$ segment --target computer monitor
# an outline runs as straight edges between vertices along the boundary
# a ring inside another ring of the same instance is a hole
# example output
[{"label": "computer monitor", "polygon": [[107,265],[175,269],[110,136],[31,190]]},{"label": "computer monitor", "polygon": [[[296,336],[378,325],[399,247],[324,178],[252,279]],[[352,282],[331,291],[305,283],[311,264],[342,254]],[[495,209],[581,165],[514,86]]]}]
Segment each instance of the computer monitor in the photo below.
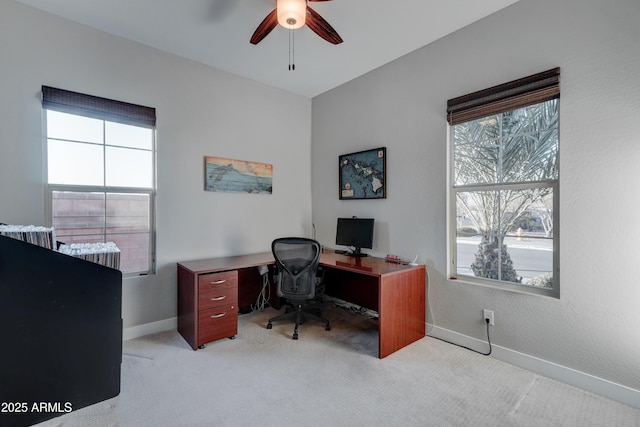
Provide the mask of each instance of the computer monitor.
[{"label": "computer monitor", "polygon": [[347,254],[354,256],[367,256],[361,252],[361,248],[366,248],[373,249],[373,243],[374,219],[370,218],[354,218],[337,218],[336,245],[349,246],[355,249]]}]

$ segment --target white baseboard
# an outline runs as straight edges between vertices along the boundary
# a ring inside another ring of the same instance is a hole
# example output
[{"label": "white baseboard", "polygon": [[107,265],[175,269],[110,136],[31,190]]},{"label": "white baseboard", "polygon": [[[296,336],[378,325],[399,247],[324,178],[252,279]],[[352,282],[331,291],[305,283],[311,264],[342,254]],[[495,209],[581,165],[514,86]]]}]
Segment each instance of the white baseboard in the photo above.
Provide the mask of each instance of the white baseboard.
[{"label": "white baseboard", "polygon": [[177,329],[177,317],[172,318],[136,326],[123,329],[123,341],[125,341],[136,338],[151,334],[165,331],[175,329]]},{"label": "white baseboard", "polygon": [[[628,405],[640,409],[640,390],[633,389],[583,372],[500,346],[492,344],[492,352],[490,357],[530,371],[565,383]],[[486,342],[449,330],[435,326],[431,324],[427,324],[428,335],[484,352],[488,350]]]}]

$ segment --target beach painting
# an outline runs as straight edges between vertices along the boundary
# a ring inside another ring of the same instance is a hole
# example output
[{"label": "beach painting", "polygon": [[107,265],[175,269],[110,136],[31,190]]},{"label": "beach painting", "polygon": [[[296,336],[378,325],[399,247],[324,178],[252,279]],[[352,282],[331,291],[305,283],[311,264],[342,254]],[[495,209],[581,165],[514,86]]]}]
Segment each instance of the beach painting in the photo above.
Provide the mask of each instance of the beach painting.
[{"label": "beach painting", "polygon": [[272,194],[272,181],[273,167],[271,164],[209,156],[205,156],[205,190],[215,192],[237,192],[255,194]]}]

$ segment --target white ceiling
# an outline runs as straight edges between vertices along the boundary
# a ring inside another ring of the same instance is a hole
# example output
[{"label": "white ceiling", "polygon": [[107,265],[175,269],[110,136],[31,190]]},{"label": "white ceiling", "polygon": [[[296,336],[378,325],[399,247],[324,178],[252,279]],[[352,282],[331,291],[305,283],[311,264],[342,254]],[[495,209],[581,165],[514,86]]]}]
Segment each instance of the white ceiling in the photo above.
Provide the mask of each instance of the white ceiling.
[{"label": "white ceiling", "polygon": [[339,0],[308,3],[312,8],[331,24],[345,41],[339,45],[333,45],[323,40],[305,26],[295,32],[295,71],[289,71],[289,45],[288,30],[278,26],[258,45],[249,44],[249,40],[254,31],[268,13],[275,8],[275,0],[16,0],[23,3],[134,41],[276,87],[308,97],[313,97],[419,48],[503,8],[518,0]]}]

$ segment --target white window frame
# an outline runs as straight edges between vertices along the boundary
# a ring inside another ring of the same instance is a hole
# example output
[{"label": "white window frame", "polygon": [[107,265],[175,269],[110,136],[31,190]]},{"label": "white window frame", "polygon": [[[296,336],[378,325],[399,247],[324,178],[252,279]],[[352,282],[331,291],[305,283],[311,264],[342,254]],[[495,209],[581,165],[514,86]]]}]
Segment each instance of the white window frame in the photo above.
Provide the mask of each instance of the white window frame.
[{"label": "white window frame", "polygon": [[[558,298],[560,297],[560,268],[559,249],[560,235],[559,224],[560,220],[559,197],[560,192],[559,185],[559,176],[555,179],[534,182],[528,181],[504,184],[479,184],[455,186],[454,145],[454,124],[449,120],[447,139],[447,242],[448,251],[447,258],[447,273],[450,280],[518,292],[522,293],[548,296]],[[469,275],[458,275],[457,262],[457,194],[462,192],[477,191],[496,191],[510,189],[525,190],[537,188],[551,188],[553,193],[553,245],[552,265],[553,277],[553,285],[552,289],[512,282],[495,280]],[[500,113],[492,113],[485,116],[476,113],[475,117],[458,121],[457,124]],[[504,109],[503,112],[516,110],[521,107]],[[559,163],[560,159],[559,146],[556,155]],[[559,81],[559,69],[549,71],[557,71]],[[557,96],[559,99],[559,88],[557,88]],[[504,86],[519,82],[515,81]],[[481,92],[466,96],[470,97]],[[491,88],[485,91],[490,91],[496,88]],[[538,102],[534,102],[526,105],[532,105]],[[558,103],[558,112],[561,107]]]},{"label": "white window frame", "polygon": [[[156,193],[157,189],[156,170],[157,156],[156,141],[155,118],[153,126],[140,126],[152,129],[151,154],[152,159],[151,182],[151,187],[125,187],[101,185],[81,185],[49,184],[48,179],[48,150],[47,109],[62,111],[73,115],[89,117],[103,121],[103,130],[106,122],[125,123],[121,121],[92,115],[79,114],[73,111],[65,111],[55,108],[48,108],[43,105],[43,113],[44,175],[46,180],[45,191],[45,210],[47,225],[52,227],[53,217],[53,193],[58,192],[87,193],[101,193],[106,195],[110,193],[131,194],[144,194],[148,196],[149,200],[148,210],[149,214],[149,229],[148,234],[149,242],[148,253],[149,259],[148,268],[144,270],[123,272],[123,277],[134,277],[145,275],[155,274],[156,270]],[[105,240],[115,233],[107,233],[106,226],[102,233],[91,233],[90,236],[102,235]],[[102,155],[103,167],[106,172],[106,156]],[[76,94],[81,97],[92,97],[89,95]],[[105,143],[103,135],[103,148],[110,144]],[[63,91],[52,87],[51,90]],[[126,123],[135,126],[137,123]],[[118,101],[112,101],[116,103],[125,104]],[[69,141],[76,144],[76,141]],[[76,93],[68,92],[73,95]],[[137,148],[129,148],[135,150]]]}]

